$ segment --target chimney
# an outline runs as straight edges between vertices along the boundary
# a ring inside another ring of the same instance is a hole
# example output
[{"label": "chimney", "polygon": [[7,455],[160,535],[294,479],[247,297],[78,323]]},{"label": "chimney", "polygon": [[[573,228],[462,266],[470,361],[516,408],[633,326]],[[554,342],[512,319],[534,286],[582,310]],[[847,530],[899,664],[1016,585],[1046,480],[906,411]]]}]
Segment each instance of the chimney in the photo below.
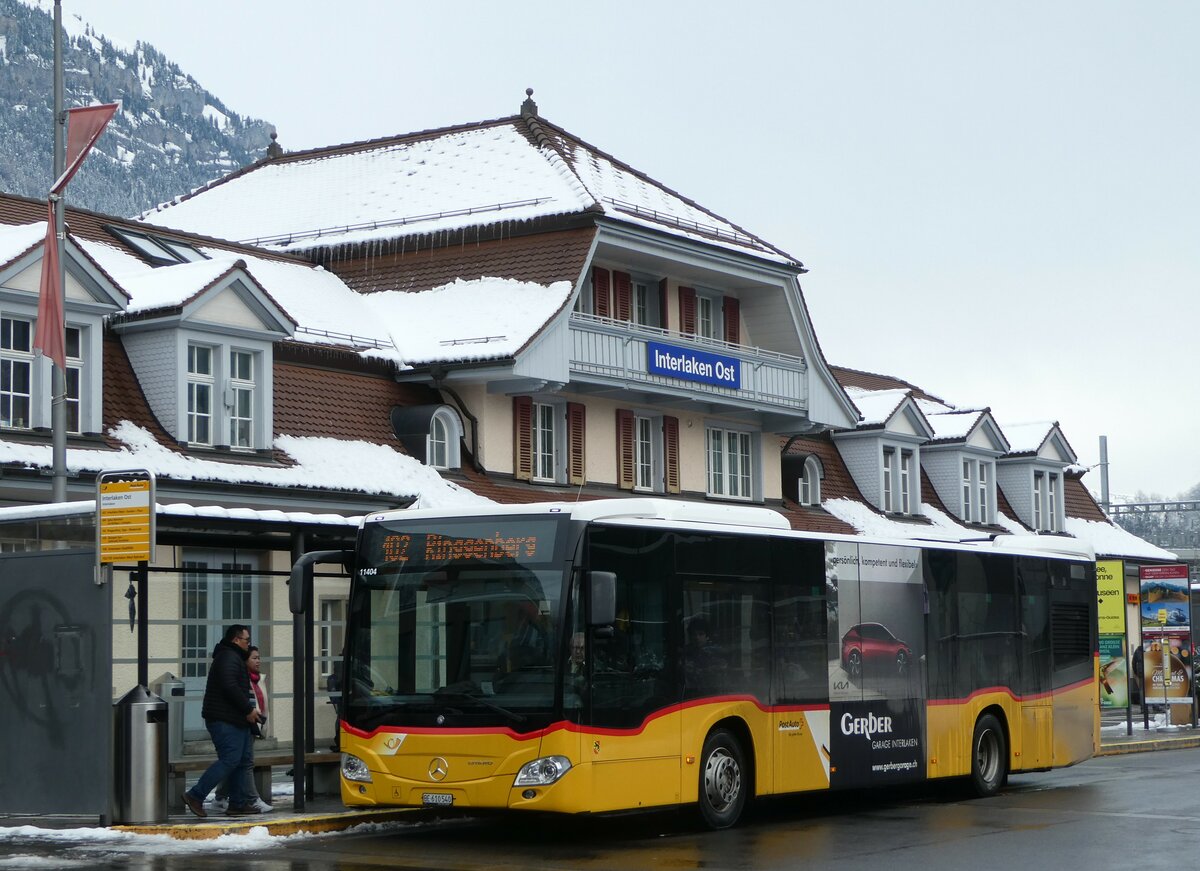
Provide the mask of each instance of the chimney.
[{"label": "chimney", "polygon": [[526,88],[526,99],[522,102],[520,113],[522,117],[537,117],[538,113],[537,104],[532,100],[533,88]]},{"label": "chimney", "polygon": [[284,152],[282,146],[279,145],[277,141],[277,132],[273,131],[270,135],[271,141],[267,148],[267,159],[270,160],[278,158],[282,156]]}]

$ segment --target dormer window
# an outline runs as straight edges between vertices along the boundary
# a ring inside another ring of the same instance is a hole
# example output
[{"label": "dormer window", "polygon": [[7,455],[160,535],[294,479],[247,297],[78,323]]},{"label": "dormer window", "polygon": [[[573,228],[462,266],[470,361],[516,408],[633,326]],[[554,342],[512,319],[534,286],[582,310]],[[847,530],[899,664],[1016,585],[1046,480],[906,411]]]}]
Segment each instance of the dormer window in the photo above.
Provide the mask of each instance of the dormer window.
[{"label": "dormer window", "polygon": [[250,351],[232,350],[230,354],[230,446],[234,448],[254,449],[254,356]]},{"label": "dormer window", "polygon": [[462,426],[458,417],[449,407],[441,407],[433,415],[430,421],[426,450],[426,461],[428,465],[441,470],[447,470],[457,468],[461,465],[460,446],[462,435]]},{"label": "dormer window", "polygon": [[187,387],[187,441],[192,444],[212,445],[212,395],[213,389],[212,348],[193,344],[188,346]]},{"label": "dormer window", "polygon": [[79,328],[67,326],[65,330],[65,354],[67,366],[65,374],[66,400],[66,430],[70,433],[77,434],[81,432],[81,391],[83,360],[83,351],[82,332]]},{"label": "dormer window", "polygon": [[1033,475],[1033,500],[1032,511],[1033,527],[1035,531],[1057,533],[1061,528],[1061,498],[1061,477],[1058,473],[1035,471]]},{"label": "dormer window", "polygon": [[0,321],[0,427],[24,429],[31,427],[32,375],[33,356],[31,343],[33,332],[32,321],[4,316]]},{"label": "dormer window", "polygon": [[819,460],[814,456],[810,456],[805,459],[802,472],[799,481],[798,495],[800,504],[813,507],[819,506],[821,502],[820,484],[822,468]]},{"label": "dormer window", "polygon": [[991,494],[991,462],[982,460],[964,459],[962,463],[961,494],[962,501],[960,517],[965,522],[987,524],[992,523]]},{"label": "dormer window", "polygon": [[913,506],[914,455],[912,451],[899,449],[892,447],[883,447],[883,465],[882,510],[890,513],[911,514]]}]

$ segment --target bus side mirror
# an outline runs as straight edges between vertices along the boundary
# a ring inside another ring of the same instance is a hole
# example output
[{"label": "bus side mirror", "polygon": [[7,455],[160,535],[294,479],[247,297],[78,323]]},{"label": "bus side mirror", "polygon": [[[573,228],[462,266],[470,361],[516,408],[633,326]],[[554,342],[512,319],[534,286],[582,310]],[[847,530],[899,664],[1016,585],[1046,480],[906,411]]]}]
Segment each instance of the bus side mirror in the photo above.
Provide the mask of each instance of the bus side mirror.
[{"label": "bus side mirror", "polygon": [[587,577],[590,600],[590,609],[589,626],[611,626],[616,620],[616,576],[614,572],[600,571],[590,571]]}]

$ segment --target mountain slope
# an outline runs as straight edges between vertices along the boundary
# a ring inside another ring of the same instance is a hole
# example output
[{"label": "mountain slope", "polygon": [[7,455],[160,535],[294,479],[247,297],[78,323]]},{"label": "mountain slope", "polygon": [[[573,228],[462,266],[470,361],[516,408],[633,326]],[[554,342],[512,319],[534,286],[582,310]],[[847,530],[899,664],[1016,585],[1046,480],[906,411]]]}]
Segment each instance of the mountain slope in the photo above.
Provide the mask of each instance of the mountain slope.
[{"label": "mountain slope", "polygon": [[[121,48],[64,10],[64,101],[66,108],[119,100],[122,106],[67,191],[70,204],[119,215],[131,215],[193,189],[264,156],[272,127],[268,123],[236,114],[152,46],[139,42],[132,48]],[[52,3],[47,0],[0,0],[0,191],[44,199],[52,182],[53,154],[53,34]]]}]

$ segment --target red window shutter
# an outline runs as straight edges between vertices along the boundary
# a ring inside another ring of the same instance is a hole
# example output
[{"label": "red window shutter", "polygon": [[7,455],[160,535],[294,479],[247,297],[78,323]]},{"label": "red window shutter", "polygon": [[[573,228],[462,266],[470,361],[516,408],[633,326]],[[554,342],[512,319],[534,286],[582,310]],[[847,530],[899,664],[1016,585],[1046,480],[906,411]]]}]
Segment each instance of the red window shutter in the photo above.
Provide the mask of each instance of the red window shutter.
[{"label": "red window shutter", "polygon": [[514,477],[518,480],[531,480],[533,476],[533,465],[532,398],[527,396],[516,396],[513,400]]},{"label": "red window shutter", "polygon": [[668,283],[666,277],[659,282],[659,310],[660,320],[658,326],[665,330],[669,328],[668,323]]},{"label": "red window shutter", "polygon": [[585,457],[586,407],[581,403],[567,403],[568,444],[568,484],[580,486],[585,483]]},{"label": "red window shutter", "polygon": [[740,304],[737,298],[726,296],[723,300],[724,340],[732,344],[740,344]]},{"label": "red window shutter", "polygon": [[631,276],[627,273],[614,271],[612,275],[613,281],[613,294],[615,302],[615,318],[619,320],[628,321],[632,320],[632,305]]},{"label": "red window shutter", "polygon": [[620,489],[631,490],[635,487],[635,417],[632,411],[618,408],[616,415],[617,436],[616,440],[617,450],[617,484]]},{"label": "red window shutter", "polygon": [[663,430],[664,448],[663,453],[665,472],[665,488],[667,493],[676,494],[681,492],[679,462],[679,422],[677,418],[669,416],[663,416]]},{"label": "red window shutter", "polygon": [[688,287],[679,287],[680,332],[689,335],[696,335],[696,298],[695,289]]},{"label": "red window shutter", "polygon": [[596,266],[593,271],[593,314],[602,317],[611,317],[610,294],[610,271]]}]

